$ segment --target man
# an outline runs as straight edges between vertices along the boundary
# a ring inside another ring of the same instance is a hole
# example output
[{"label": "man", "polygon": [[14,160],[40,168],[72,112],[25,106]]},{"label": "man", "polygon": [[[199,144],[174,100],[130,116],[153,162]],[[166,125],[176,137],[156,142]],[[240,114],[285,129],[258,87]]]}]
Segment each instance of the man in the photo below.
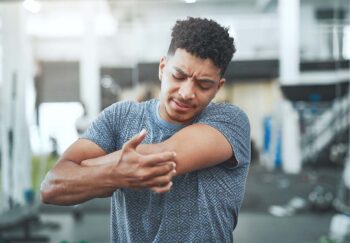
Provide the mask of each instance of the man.
[{"label": "man", "polygon": [[159,70],[159,78],[161,82],[161,91],[160,98],[140,103],[126,101],[116,103],[104,110],[82,137],[68,148],[48,174],[42,184],[41,192],[42,200],[46,203],[65,205],[77,204],[93,198],[112,196],[111,231],[111,242],[232,242],[238,214],[243,197],[246,178],[250,160],[250,132],[248,118],[238,107],[228,104],[216,104],[210,102],[225,82],[223,75],[235,51],[233,40],[229,35],[227,30],[211,20],[196,18],[176,22],[172,32],[172,38],[167,56],[160,59]]}]

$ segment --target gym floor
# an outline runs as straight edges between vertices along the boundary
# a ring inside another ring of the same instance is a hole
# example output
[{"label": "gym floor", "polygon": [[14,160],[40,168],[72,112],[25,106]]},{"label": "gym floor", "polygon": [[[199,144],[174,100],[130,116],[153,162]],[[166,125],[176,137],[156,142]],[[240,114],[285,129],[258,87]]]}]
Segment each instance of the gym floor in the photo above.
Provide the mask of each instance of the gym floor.
[{"label": "gym floor", "polygon": [[[334,194],[341,172],[339,168],[334,167],[312,168],[304,168],[302,173],[295,175],[286,175],[279,171],[270,172],[256,164],[252,164],[247,182],[246,195],[241,210],[237,227],[234,232],[235,243],[257,243],[261,242],[282,243],[308,243],[315,242],[322,243],[328,234],[332,216],[337,213],[334,210],[323,205],[314,206],[309,203],[308,196],[317,186],[321,186]],[[66,243],[98,243],[109,242],[109,199],[97,199],[75,207],[60,207],[44,205],[41,210],[41,219],[45,227],[35,230],[35,234],[50,236],[51,242]],[[286,205],[295,197],[305,200],[306,204],[288,216],[278,217],[269,214],[269,208],[273,205]]]}]

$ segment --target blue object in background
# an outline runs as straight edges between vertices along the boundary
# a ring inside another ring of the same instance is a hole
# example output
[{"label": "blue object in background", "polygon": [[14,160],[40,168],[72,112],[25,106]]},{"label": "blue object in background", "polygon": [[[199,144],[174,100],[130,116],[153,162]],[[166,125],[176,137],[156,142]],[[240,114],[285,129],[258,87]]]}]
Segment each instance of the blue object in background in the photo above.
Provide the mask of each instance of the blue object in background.
[{"label": "blue object in background", "polygon": [[312,105],[311,105],[310,109],[313,114],[315,114],[319,113],[319,108],[318,106],[321,100],[321,95],[317,93],[314,93],[309,95],[309,100],[310,100]]},{"label": "blue object in background", "polygon": [[271,116],[266,116],[263,121],[264,133],[263,153],[266,154],[269,152],[271,141],[271,134],[272,120]]},{"label": "blue object in background", "polygon": [[28,189],[24,191],[24,195],[25,203],[28,205],[33,205],[34,201],[34,193],[33,189]]},{"label": "blue object in background", "polygon": [[281,131],[279,128],[278,131],[276,133],[276,138],[275,151],[275,168],[280,168],[282,164],[282,140]]},{"label": "blue object in background", "polygon": [[[282,141],[281,130],[277,127],[272,127],[272,116],[268,116],[264,118],[263,122],[264,132],[263,153],[263,154],[268,155],[268,154],[273,155],[269,158],[271,158],[271,162],[273,163],[273,168],[280,168],[282,164]],[[277,131],[272,131],[274,129]]]}]

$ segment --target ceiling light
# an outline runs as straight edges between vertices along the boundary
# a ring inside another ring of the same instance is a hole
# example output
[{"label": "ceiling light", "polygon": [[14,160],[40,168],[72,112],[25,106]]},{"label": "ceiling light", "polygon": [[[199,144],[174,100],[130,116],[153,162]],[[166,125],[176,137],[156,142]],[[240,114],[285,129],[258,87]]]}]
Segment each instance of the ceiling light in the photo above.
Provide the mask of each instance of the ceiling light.
[{"label": "ceiling light", "polygon": [[23,2],[23,6],[28,12],[32,13],[36,13],[40,12],[41,8],[41,4],[37,1],[35,0],[26,0]]},{"label": "ceiling light", "polygon": [[184,0],[185,3],[195,3],[197,1],[195,0]]}]

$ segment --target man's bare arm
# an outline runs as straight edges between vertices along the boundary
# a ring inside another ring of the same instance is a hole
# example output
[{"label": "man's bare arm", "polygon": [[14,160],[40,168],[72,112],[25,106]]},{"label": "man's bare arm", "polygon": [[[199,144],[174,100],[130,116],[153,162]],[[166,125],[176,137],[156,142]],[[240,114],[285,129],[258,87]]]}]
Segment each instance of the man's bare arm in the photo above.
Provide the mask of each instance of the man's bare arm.
[{"label": "man's bare arm", "polygon": [[233,152],[230,144],[223,134],[216,129],[208,125],[202,124],[194,124],[180,130],[168,139],[161,143],[155,144],[141,144],[137,149],[140,153],[144,154],[167,151],[172,151],[176,152],[176,175],[178,175],[216,165],[226,160],[231,159],[233,165],[237,163],[233,155]]},{"label": "man's bare arm", "polygon": [[[170,190],[172,177],[175,173],[175,156],[173,152],[166,152],[144,155],[139,154],[136,150],[137,147],[145,137],[145,133],[136,136],[125,144],[122,150],[114,153],[108,154],[97,145],[90,141],[85,139],[80,139],[70,146],[61,157],[53,168],[48,173],[41,186],[41,197],[43,202],[62,205],[70,205],[80,203],[96,197],[103,197],[110,196],[116,189],[121,188],[141,189],[142,188],[155,188],[156,192],[165,192]],[[94,162],[98,166],[84,166],[85,161]]]},{"label": "man's bare arm", "polygon": [[[141,144],[136,150],[142,154],[149,154],[170,151],[174,151],[176,154],[176,175],[180,175],[189,172],[213,166],[231,158],[232,164],[233,165],[237,163],[232,150],[231,146],[223,134],[216,129],[208,125],[202,124],[194,124],[182,129],[166,140],[160,143],[154,144]],[[83,163],[89,166],[97,165],[96,160],[92,161],[87,161]]]}]

